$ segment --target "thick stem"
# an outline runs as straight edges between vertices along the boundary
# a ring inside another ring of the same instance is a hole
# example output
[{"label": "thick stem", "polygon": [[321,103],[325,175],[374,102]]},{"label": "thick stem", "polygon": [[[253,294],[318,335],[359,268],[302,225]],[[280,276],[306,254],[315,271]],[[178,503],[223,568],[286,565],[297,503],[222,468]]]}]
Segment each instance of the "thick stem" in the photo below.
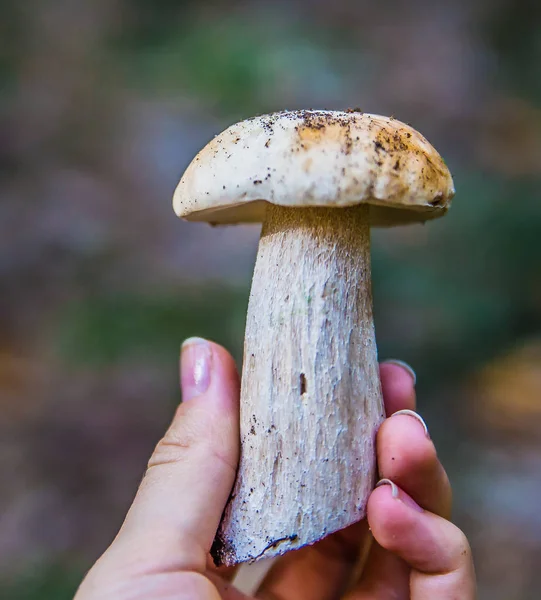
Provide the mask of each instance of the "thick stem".
[{"label": "thick stem", "polygon": [[247,319],[241,397],[241,458],[237,479],[213,548],[213,556],[218,563],[228,565],[278,555],[316,541],[363,518],[376,475],[375,435],[384,416],[372,312],[368,207],[329,209],[286,208],[270,206],[263,229],[253,280]]}]

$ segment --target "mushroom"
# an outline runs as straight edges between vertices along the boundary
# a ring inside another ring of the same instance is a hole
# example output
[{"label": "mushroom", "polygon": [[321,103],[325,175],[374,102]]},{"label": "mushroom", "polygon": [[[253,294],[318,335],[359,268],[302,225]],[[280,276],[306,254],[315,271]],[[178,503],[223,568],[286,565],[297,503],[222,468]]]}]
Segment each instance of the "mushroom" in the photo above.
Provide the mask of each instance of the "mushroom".
[{"label": "mushroom", "polygon": [[363,518],[376,475],[375,436],[384,416],[372,308],[370,252],[370,227],[423,222],[444,215],[454,194],[453,180],[442,158],[422,135],[397,119],[351,111],[345,112],[304,110],[283,112],[252,118],[232,126],[212,140],[190,164],[176,189],[173,204],[177,215],[190,221],[203,221],[216,225],[263,222],[247,314],[241,393],[241,456],[236,481],[211,552],[217,564],[231,565],[275,556],[314,542]]}]

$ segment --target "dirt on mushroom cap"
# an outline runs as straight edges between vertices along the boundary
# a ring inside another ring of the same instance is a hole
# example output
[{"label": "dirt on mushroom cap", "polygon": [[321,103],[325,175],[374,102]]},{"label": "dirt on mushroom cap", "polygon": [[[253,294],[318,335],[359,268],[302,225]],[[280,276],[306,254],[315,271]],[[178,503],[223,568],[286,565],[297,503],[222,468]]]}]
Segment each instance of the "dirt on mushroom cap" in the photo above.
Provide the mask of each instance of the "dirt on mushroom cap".
[{"label": "dirt on mushroom cap", "polygon": [[444,215],[454,194],[452,178],[442,158],[426,139],[412,127],[392,118],[358,112],[346,112],[303,110],[282,112],[252,118],[232,126],[211,141],[200,153],[188,168],[175,193],[174,206],[178,215],[189,220],[200,220],[218,223],[252,222],[264,220],[266,202],[286,206],[348,206],[364,203],[371,204],[371,222],[377,226],[423,221]]}]

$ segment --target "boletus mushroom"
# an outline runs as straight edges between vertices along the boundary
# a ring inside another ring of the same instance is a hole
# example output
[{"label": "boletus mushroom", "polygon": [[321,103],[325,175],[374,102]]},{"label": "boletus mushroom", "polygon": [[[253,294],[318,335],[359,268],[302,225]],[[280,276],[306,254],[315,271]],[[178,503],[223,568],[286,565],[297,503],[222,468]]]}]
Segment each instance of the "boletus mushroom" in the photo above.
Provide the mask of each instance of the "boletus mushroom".
[{"label": "boletus mushroom", "polygon": [[283,112],[252,118],[232,126],[212,140],[190,164],[176,189],[173,204],[177,215],[191,221],[203,221],[216,225],[263,222],[247,315],[241,395],[241,455],[237,478],[211,552],[217,564],[229,565],[275,556],[314,542],[363,518],[376,475],[375,435],[384,417],[372,308],[370,252],[370,227],[424,222],[445,215],[454,194],[453,180],[442,158],[420,133],[396,119],[353,111],[344,112],[303,110]]}]

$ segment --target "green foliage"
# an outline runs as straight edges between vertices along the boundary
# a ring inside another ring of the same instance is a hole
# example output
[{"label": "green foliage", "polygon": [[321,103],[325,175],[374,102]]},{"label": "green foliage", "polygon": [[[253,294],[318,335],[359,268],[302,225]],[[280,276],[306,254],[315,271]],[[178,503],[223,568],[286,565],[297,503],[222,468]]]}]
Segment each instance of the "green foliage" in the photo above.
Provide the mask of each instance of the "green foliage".
[{"label": "green foliage", "polygon": [[88,299],[71,307],[61,316],[58,335],[58,352],[67,363],[95,365],[116,363],[138,359],[143,359],[148,362],[167,362],[178,353],[181,342],[188,337],[196,335],[210,338],[226,346],[239,356],[242,345],[242,334],[249,291],[214,287],[196,288],[192,286],[185,289],[161,291],[157,290],[146,296],[133,294],[104,295]]},{"label": "green foliage", "polygon": [[125,45],[136,48],[158,44],[166,37],[172,35],[186,14],[187,10],[197,4],[197,0],[130,0],[125,4],[129,5],[128,13],[130,21],[129,26],[122,29],[122,40]]},{"label": "green foliage", "polygon": [[541,4],[536,0],[515,0],[514,2],[504,3],[501,10],[497,12],[489,22],[487,28],[487,37],[497,55],[498,67],[498,75],[508,86],[526,97],[530,96],[541,101],[541,80],[539,67],[541,59],[541,29],[539,25],[541,18]]},{"label": "green foliage", "polygon": [[203,19],[187,12],[183,20],[173,21],[162,30],[160,36],[153,36],[150,29],[137,39],[122,37],[116,41],[124,67],[141,88],[159,90],[184,90],[212,104],[215,110],[231,117],[251,114],[254,110],[263,111],[284,107],[272,105],[275,92],[279,88],[281,95],[289,89],[302,90],[308,95],[315,87],[339,92],[342,84],[329,58],[330,33],[305,29],[274,12],[262,18],[254,18],[249,15],[219,16],[209,19],[207,14]]},{"label": "green foliage", "polygon": [[411,246],[398,257],[385,246],[385,233],[374,236],[373,272],[376,321],[379,313],[389,317],[395,311],[418,315],[423,329],[422,340],[389,332],[389,338],[378,335],[381,355],[402,355],[419,366],[420,379],[428,383],[439,383],[463,376],[507,347],[515,344],[518,336],[530,336],[541,331],[541,324],[536,306],[539,298],[538,269],[541,259],[541,247],[538,242],[541,207],[537,197],[538,182],[472,174],[458,173],[455,180],[460,196],[445,219],[426,225],[426,243]]},{"label": "green foliage", "polygon": [[25,576],[18,578],[16,582],[4,582],[0,581],[0,598],[7,600],[71,600],[73,597],[84,575],[82,571],[71,570],[64,566],[51,565],[27,572]]},{"label": "green foliage", "polygon": [[4,0],[0,0],[0,10],[2,14],[0,21],[0,101],[7,92],[11,92],[17,75],[17,69],[20,56],[21,28],[20,17],[19,13],[20,9],[15,5]]}]

